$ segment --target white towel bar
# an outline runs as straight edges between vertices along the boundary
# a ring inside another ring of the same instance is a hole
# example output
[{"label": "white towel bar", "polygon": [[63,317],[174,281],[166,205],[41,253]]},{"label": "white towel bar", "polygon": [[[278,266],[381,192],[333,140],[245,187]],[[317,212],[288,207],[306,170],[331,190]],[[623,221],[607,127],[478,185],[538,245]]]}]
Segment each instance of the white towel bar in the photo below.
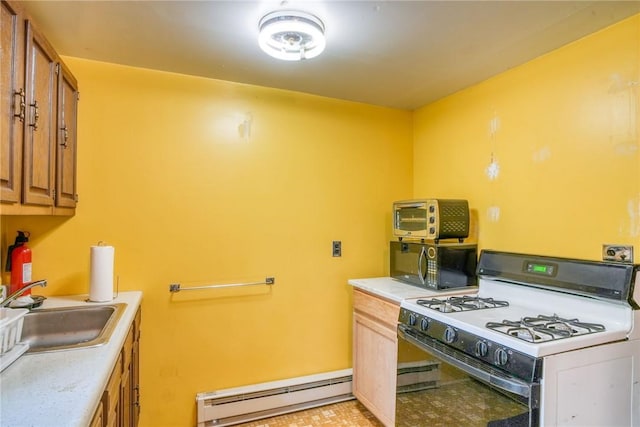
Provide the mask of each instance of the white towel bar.
[{"label": "white towel bar", "polygon": [[260,282],[241,283],[229,284],[219,284],[199,286],[194,287],[182,288],[180,284],[169,284],[169,291],[172,293],[183,291],[199,290],[208,289],[222,288],[233,287],[250,286],[259,285],[275,285],[275,277],[266,277],[264,281]]}]

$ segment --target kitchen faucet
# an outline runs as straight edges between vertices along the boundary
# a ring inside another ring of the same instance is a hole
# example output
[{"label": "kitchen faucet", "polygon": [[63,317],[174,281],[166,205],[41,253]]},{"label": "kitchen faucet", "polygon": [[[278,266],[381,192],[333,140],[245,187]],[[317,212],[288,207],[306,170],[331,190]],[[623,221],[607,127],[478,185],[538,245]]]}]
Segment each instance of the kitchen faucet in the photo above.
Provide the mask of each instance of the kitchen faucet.
[{"label": "kitchen faucet", "polygon": [[40,286],[45,287],[47,286],[47,280],[42,280],[38,281],[32,282],[14,292],[5,299],[0,302],[0,308],[6,307],[14,300],[28,290],[36,286]]}]

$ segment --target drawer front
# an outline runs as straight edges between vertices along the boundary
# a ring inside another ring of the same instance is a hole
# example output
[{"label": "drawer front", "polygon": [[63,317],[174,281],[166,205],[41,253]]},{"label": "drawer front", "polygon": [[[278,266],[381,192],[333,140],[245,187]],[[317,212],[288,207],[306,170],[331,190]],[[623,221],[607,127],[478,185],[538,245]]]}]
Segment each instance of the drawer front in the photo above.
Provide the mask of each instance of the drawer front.
[{"label": "drawer front", "polygon": [[354,289],[354,309],[361,313],[379,321],[395,331],[399,315],[400,309],[399,305],[356,289]]},{"label": "drawer front", "polygon": [[133,346],[134,330],[133,324],[130,328],[124,343],[121,356],[123,365],[122,370],[123,372],[128,369],[131,362],[132,350]]},{"label": "drawer front", "polygon": [[138,341],[140,339],[140,335],[141,315],[141,308],[138,308],[135,318],[134,323],[134,341]]},{"label": "drawer front", "polygon": [[104,421],[103,404],[101,400],[100,402],[92,420],[89,426],[92,427],[103,427],[104,425]]},{"label": "drawer front", "polygon": [[[105,391],[106,399],[103,401],[105,405],[105,414],[112,414],[118,405],[120,393],[120,385],[122,373],[122,356],[120,356],[117,361],[115,365],[109,380]],[[108,416],[107,419],[108,420],[112,417]]]}]

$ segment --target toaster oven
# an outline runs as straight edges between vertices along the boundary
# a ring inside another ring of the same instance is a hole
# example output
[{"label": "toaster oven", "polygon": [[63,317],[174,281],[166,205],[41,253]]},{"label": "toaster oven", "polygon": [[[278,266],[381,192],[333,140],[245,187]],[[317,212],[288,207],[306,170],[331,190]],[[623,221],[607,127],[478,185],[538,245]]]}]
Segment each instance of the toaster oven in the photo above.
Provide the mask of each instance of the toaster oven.
[{"label": "toaster oven", "polygon": [[393,234],[401,239],[405,238],[437,241],[441,239],[457,238],[461,241],[469,235],[470,214],[467,200],[451,199],[422,199],[416,200],[397,201],[393,203]]}]

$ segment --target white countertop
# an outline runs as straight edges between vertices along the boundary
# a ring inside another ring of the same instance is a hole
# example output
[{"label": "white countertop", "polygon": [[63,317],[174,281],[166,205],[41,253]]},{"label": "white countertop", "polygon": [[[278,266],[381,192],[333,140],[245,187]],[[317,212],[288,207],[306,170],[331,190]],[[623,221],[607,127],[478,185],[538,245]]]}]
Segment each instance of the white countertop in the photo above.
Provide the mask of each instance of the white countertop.
[{"label": "white countertop", "polygon": [[0,373],[0,426],[25,427],[61,427],[86,427],[90,422],[106,387],[110,375],[142,299],[142,293],[138,291],[122,292],[113,301],[105,303],[91,303],[85,302],[87,295],[81,295],[61,297],[48,297],[41,308],[48,308],[83,305],[106,305],[118,303],[126,303],[127,307],[107,343],[97,347],[45,353],[25,354]]},{"label": "white countertop", "polygon": [[379,277],[377,278],[351,279],[347,282],[354,287],[399,303],[404,299],[419,298],[431,298],[445,295],[449,295],[463,293],[469,293],[477,291],[477,287],[467,287],[452,289],[447,289],[440,291],[430,290],[407,284],[390,277]]}]

